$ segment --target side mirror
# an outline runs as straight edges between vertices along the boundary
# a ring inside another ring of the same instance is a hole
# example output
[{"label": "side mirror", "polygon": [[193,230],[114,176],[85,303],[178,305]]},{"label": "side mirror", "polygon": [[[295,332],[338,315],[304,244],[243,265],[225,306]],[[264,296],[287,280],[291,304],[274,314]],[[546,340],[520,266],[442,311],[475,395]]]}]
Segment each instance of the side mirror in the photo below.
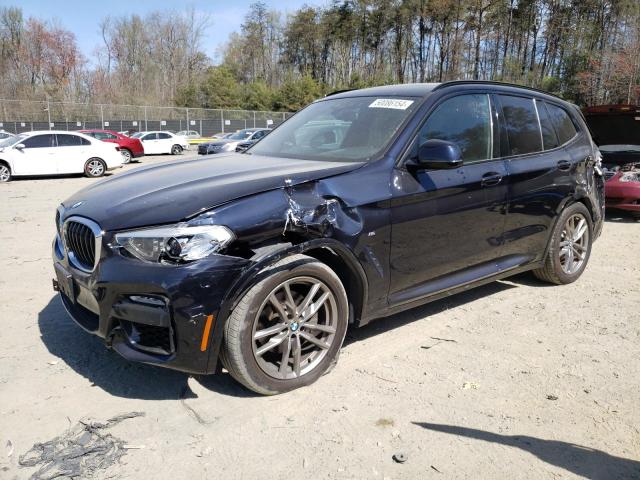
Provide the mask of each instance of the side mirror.
[{"label": "side mirror", "polygon": [[24,150],[22,149],[26,148],[24,144],[22,143],[16,144],[14,148],[20,150]]},{"label": "side mirror", "polygon": [[435,169],[451,169],[459,167],[463,164],[462,158],[462,153],[460,149],[455,143],[437,139],[431,139],[420,145],[418,152],[417,164],[421,167]]}]

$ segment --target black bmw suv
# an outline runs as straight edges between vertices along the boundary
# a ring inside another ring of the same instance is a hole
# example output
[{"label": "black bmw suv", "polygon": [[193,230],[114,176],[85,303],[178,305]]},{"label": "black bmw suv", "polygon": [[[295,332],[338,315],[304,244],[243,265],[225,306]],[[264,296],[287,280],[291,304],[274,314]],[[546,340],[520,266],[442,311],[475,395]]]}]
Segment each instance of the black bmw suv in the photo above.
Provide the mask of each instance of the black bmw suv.
[{"label": "black bmw suv", "polygon": [[57,210],[57,235],[53,245],[54,285],[73,320],[128,359],[200,374],[215,373],[220,361],[235,378],[251,390],[264,394],[284,392],[314,382],[336,362],[348,325],[362,326],[367,322],[462,290],[528,270],[544,281],[564,285],[581,276],[603,224],[604,198],[598,151],[577,107],[537,90],[497,83],[460,81],[447,83],[386,86],[338,93],[312,103],[247,151],[138,168],[94,184],[66,200]]}]

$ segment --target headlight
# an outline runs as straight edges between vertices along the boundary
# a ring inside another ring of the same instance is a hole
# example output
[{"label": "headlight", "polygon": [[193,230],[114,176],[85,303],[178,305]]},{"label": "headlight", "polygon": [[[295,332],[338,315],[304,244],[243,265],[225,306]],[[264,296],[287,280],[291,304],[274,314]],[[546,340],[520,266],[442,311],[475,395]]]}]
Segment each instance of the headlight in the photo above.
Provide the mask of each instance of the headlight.
[{"label": "headlight", "polygon": [[159,262],[163,260],[174,262],[191,261],[201,259],[221,250],[233,241],[235,236],[227,227],[216,225],[192,225],[185,223],[171,226],[152,228],[119,233],[115,235],[117,245],[139,259],[150,262]]},{"label": "headlight", "polygon": [[619,181],[622,182],[640,182],[640,173],[634,172],[626,172],[620,177]]}]

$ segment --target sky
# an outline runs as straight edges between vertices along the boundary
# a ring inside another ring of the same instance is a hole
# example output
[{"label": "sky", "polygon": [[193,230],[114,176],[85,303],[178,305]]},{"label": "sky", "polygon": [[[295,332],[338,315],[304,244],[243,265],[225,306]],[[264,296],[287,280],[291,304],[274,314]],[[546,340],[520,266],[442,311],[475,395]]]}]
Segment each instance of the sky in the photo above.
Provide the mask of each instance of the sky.
[{"label": "sky", "polygon": [[[183,10],[192,5],[196,12],[210,15],[211,23],[203,43],[203,47],[206,54],[215,61],[216,50],[227,40],[230,33],[239,30],[244,16],[253,0],[188,0],[183,2],[167,0],[66,0],[1,0],[1,5],[21,7],[25,18],[31,16],[47,20],[57,20],[61,25],[75,34],[82,53],[92,62],[93,52],[101,43],[98,25],[101,19],[109,15],[114,16],[137,14],[142,16],[153,11]],[[315,5],[325,5],[329,0],[273,0],[264,2],[271,8],[280,11],[284,14],[292,12],[304,4]]]}]

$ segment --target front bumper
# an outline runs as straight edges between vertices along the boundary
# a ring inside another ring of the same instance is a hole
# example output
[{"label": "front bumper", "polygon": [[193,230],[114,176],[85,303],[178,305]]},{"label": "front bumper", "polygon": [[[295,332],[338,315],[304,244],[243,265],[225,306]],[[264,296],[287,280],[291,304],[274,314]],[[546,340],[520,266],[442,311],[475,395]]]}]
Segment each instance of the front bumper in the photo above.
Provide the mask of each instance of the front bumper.
[{"label": "front bumper", "polygon": [[[106,344],[128,360],[146,363],[198,374],[213,373],[216,368],[223,320],[219,314],[224,300],[248,261],[241,258],[215,255],[207,259],[180,266],[149,264],[125,257],[107,246],[103,246],[97,266],[90,274],[79,270],[67,259],[58,236],[53,242],[53,257],[56,276],[53,282],[69,315],[85,330],[104,339]],[[103,245],[108,245],[110,238],[106,233]]]}]

